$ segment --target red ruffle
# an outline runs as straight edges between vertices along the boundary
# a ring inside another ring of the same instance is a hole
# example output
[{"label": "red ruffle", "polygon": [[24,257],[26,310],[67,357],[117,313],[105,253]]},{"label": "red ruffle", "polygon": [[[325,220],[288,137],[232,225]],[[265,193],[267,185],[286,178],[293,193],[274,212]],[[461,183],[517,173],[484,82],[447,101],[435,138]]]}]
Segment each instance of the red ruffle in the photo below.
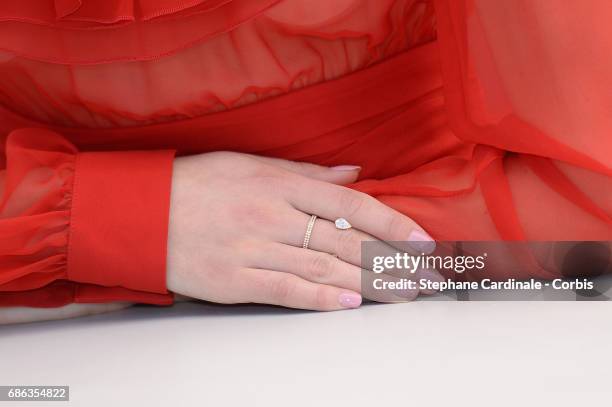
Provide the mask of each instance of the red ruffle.
[{"label": "red ruffle", "polygon": [[[193,46],[204,41],[224,34],[228,35],[239,26],[249,23],[251,30],[267,37],[276,35],[295,36],[299,35],[328,40],[352,38],[367,38],[370,48],[377,46],[391,34],[396,34],[395,42],[405,42],[430,33],[434,27],[415,19],[415,8],[423,9],[430,8],[428,0],[338,0],[331,2],[327,0],[132,0],[24,0],[18,1],[0,2],[0,51],[40,61],[64,64],[98,64],[119,61],[144,61],[159,58]],[[413,29],[405,34],[391,30]]]},{"label": "red ruffle", "polygon": [[[342,0],[331,2],[320,0],[294,0],[281,2],[230,30],[201,41],[167,57],[140,61],[162,51],[176,51],[182,34],[205,34],[216,27],[199,24],[195,19],[210,18],[219,30],[226,30],[227,19],[221,14],[242,2],[234,0],[206,13],[188,16],[179,13],[150,20],[107,25],[86,23],[99,28],[77,30],[21,23],[1,23],[0,32],[9,24],[13,24],[25,31],[18,41],[34,43],[26,51],[38,59],[53,58],[62,64],[43,62],[17,56],[18,50],[6,37],[0,36],[0,45],[12,46],[12,52],[0,52],[0,61],[4,75],[0,76],[0,103],[20,115],[42,123],[57,124],[69,127],[104,128],[152,124],[191,118],[256,102],[277,95],[340,77],[435,39],[435,22],[433,5],[427,0]],[[139,34],[129,35],[128,30],[143,30],[159,36],[158,29],[167,26],[169,32],[157,42]],[[121,55],[127,56],[130,62],[121,61],[82,66],[78,61],[98,62]],[[38,29],[49,30],[49,37],[38,40],[33,35]],[[192,12],[212,3],[207,2],[183,12]],[[254,7],[261,0],[251,0],[245,7]],[[41,46],[46,40],[55,44]],[[62,25],[76,23],[61,21]]]},{"label": "red ruffle", "polygon": [[233,0],[186,0],[179,2],[172,0],[106,0],[102,2],[89,0],[54,0],[55,15],[57,20],[89,22],[103,24],[112,24],[123,21],[144,21],[159,17],[182,12],[188,9],[192,12],[207,12],[231,2]]},{"label": "red ruffle", "polygon": [[[0,7],[0,20],[17,21],[28,23],[80,29],[93,28],[97,25],[103,25],[116,24],[122,22],[145,21],[164,16],[173,15],[183,15],[208,12],[225,5],[235,0],[107,0],[102,1],[90,0],[23,0],[14,2],[1,2]],[[74,22],[86,23],[88,24],[73,24]]]},{"label": "red ruffle", "polygon": [[77,149],[63,138],[50,138],[37,140],[33,145],[33,137],[26,137],[17,130],[6,145],[7,169],[4,181],[4,189],[0,203],[0,219],[3,219],[0,231],[0,285],[3,291],[10,291],[25,286],[33,288],[43,287],[53,281],[66,278],[67,252],[66,248],[68,243],[72,187]]},{"label": "red ruffle", "polygon": [[149,60],[170,54],[203,40],[227,31],[255,17],[278,2],[280,0],[196,0],[179,3],[169,0],[161,0],[156,2],[133,0],[86,1],[80,0],[31,0],[20,2],[0,2],[0,49],[18,55],[37,60],[65,64],[93,64],[114,61]]}]

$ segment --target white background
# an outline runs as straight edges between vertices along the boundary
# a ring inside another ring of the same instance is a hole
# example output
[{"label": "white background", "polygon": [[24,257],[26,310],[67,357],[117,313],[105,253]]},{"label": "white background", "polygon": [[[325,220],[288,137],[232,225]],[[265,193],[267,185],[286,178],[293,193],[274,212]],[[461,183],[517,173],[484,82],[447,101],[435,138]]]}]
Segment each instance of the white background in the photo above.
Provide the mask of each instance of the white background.
[{"label": "white background", "polygon": [[256,305],[225,306],[202,303],[186,303],[167,308],[141,306],[111,314],[62,321],[0,327],[0,385],[70,385],[70,403],[21,402],[17,405],[130,406],[375,406],[510,405],[519,406],[612,405],[612,302],[480,302],[420,301],[405,304],[365,304],[361,309],[327,313],[304,312]]}]

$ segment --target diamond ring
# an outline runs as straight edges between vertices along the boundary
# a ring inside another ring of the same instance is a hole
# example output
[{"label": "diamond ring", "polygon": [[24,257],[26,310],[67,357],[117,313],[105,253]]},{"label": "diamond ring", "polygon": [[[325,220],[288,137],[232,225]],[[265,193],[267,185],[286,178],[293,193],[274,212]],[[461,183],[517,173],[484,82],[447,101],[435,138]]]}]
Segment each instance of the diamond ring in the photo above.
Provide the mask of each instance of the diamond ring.
[{"label": "diamond ring", "polygon": [[345,230],[352,228],[352,225],[344,218],[339,218],[334,221],[336,229]]}]

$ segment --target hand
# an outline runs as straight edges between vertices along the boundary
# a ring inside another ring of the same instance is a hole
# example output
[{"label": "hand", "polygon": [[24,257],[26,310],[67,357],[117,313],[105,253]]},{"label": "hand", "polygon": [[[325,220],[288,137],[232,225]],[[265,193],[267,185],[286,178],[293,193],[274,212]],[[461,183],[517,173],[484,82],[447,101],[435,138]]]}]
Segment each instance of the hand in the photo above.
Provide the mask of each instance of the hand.
[{"label": "hand", "polygon": [[[175,159],[169,227],[167,280],[168,289],[184,296],[221,303],[263,303],[310,310],[333,310],[358,307],[361,303],[361,240],[409,241],[421,241],[418,251],[432,251],[435,245],[425,232],[412,220],[365,194],[337,185],[354,182],[358,178],[359,167],[344,166],[332,168],[229,152],[216,152]],[[310,214],[318,215],[308,249],[301,248]],[[333,222],[338,217],[347,218],[354,228],[347,230],[337,230]],[[418,296],[418,289],[398,293],[397,300],[409,300]],[[422,270],[426,277],[440,278],[436,271]],[[399,277],[383,274],[382,279],[393,281]]]}]

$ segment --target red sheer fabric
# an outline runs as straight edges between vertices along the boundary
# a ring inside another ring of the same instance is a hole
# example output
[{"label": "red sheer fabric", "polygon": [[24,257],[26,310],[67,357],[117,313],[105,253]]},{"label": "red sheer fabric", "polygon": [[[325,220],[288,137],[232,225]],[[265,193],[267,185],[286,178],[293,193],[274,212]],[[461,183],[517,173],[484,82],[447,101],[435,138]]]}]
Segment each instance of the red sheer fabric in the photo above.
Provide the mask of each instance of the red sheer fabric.
[{"label": "red sheer fabric", "polygon": [[[50,5],[46,13],[38,12],[36,21],[28,23],[23,16],[35,4],[38,9],[50,1],[31,0],[0,5],[0,60],[4,74],[0,78],[0,102],[14,112],[42,123],[74,127],[101,128],[142,125],[186,119],[221,110],[233,108],[345,75],[434,38],[433,5],[419,0],[339,0],[331,2],[324,0],[241,0],[227,1],[213,8],[209,1],[181,12],[146,20],[138,13],[135,21],[112,24],[93,22],[75,24],[56,17]],[[2,22],[2,7],[14,7],[11,21]],[[106,4],[96,20],[103,21],[110,17]],[[89,1],[82,4],[97,5],[101,2]]]},{"label": "red sheer fabric", "polygon": [[[56,306],[75,301],[90,302],[123,300],[163,304],[172,301],[164,287],[165,227],[173,151],[183,155],[218,150],[232,150],[325,164],[359,164],[364,168],[360,181],[353,185],[414,218],[438,240],[611,240],[612,234],[611,154],[612,150],[612,57],[603,50],[610,49],[612,7],[608,1],[578,2],[454,0],[337,0],[204,0],[198,1],[154,0],[32,0],[3,2],[0,6],[0,138],[2,144],[0,183],[0,305]],[[536,267],[523,269],[525,276],[551,277]]]},{"label": "red sheer fabric", "polygon": [[612,137],[612,92],[612,56],[602,51],[611,45],[612,33],[607,22],[612,14],[611,3],[598,0],[573,4],[542,1],[517,1],[489,2],[482,0],[436,1],[441,58],[450,127],[458,137],[481,146],[491,146],[500,156],[489,169],[492,175],[480,178],[480,187],[497,229],[503,239],[581,240],[598,239],[609,240],[612,235],[610,214],[612,210]]}]

